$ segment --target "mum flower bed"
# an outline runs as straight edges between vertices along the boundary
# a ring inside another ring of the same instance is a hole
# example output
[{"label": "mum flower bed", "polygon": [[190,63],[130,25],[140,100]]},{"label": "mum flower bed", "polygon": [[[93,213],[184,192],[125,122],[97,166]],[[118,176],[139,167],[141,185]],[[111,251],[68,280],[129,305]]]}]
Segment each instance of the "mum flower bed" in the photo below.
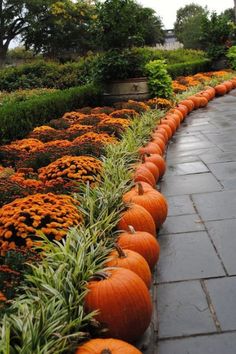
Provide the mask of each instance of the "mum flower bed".
[{"label": "mum flower bed", "polygon": [[[151,299],[145,283],[129,269],[118,268],[114,269],[104,269],[115,243],[141,255],[144,268],[152,270],[159,256],[159,244],[154,236],[167,216],[167,205],[164,197],[152,187],[164,172],[165,167],[162,155],[165,146],[179,125],[194,108],[205,106],[215,94],[222,95],[224,90],[216,85],[216,89],[207,89],[195,95],[191,90],[192,97],[181,96],[182,101],[165,114],[158,111],[151,111],[146,103],[146,113],[142,115],[134,115],[132,119],[117,117],[103,117],[92,124],[90,119],[88,126],[91,131],[84,133],[84,128],[78,127],[78,136],[71,138],[71,128],[77,121],[76,114],[73,114],[73,123],[68,127],[60,129],[73,146],[75,139],[80,139],[84,134],[97,133],[98,125],[112,122],[123,131],[122,140],[118,143],[116,138],[113,145],[101,138],[101,143],[104,147],[105,156],[102,163],[94,164],[92,169],[98,177],[99,184],[91,188],[87,186],[81,187],[82,193],[74,196],[80,208],[76,209],[71,198],[70,208],[74,211],[67,214],[69,221],[63,218],[64,207],[60,206],[56,216],[52,211],[51,230],[58,226],[62,232],[76,223],[77,227],[67,232],[67,237],[59,242],[64,235],[60,234],[55,242],[50,242],[50,237],[55,239],[56,233],[51,233],[50,226],[47,234],[40,239],[40,246],[43,250],[41,263],[32,268],[31,274],[26,275],[24,289],[26,293],[17,297],[9,314],[3,318],[1,323],[2,335],[1,348],[9,346],[13,349],[20,348],[34,353],[38,347],[48,353],[72,352],[83,339],[99,336],[109,336],[127,340],[132,342],[138,339],[149,325],[152,311]],[[65,154],[55,161],[36,164],[32,168],[33,179],[44,184],[55,178],[67,179],[71,176],[76,179],[79,169],[76,161],[81,161],[82,157]],[[42,198],[36,192],[34,196],[22,198],[5,205],[0,209],[6,212],[6,219],[12,208],[12,203],[25,213],[25,208],[31,211],[21,222],[28,220],[26,226],[38,229],[44,214],[36,213],[32,201],[39,198],[42,202],[49,197],[67,200],[72,197],[45,193]],[[9,162],[6,151],[21,151],[26,161],[30,161],[28,142],[16,142],[0,149],[5,166],[1,169],[0,173],[8,173],[12,176],[22,173],[17,166],[21,161],[14,161],[14,152]],[[128,219],[127,231],[117,235],[114,231],[119,223]],[[42,145],[34,141],[34,152],[42,152],[47,142],[40,140],[40,134],[37,139]],[[149,227],[148,232],[139,228],[145,228],[145,223],[138,226],[139,215],[145,215]],[[5,239],[13,237],[4,227],[11,227],[12,219],[10,224],[2,223]],[[223,84],[226,92],[236,86],[235,80]],[[87,175],[89,165],[88,160],[78,178]],[[132,177],[138,182],[134,187],[131,182]],[[108,134],[113,140],[117,131]],[[63,148],[71,147],[70,143],[64,143]],[[83,354],[83,345],[76,351]],[[140,164],[140,155],[145,155],[144,160]],[[149,104],[163,104],[157,100]],[[40,327],[35,319],[41,319]],[[129,227],[135,223],[136,230]],[[129,257],[123,249],[124,257]],[[132,294],[132,302],[127,294]],[[77,119],[86,119],[80,115]],[[41,204],[39,210],[45,210]],[[114,125],[110,124],[111,132]],[[62,226],[67,222],[66,229]],[[100,313],[94,312],[100,308]],[[144,109],[143,103],[139,106]]]}]

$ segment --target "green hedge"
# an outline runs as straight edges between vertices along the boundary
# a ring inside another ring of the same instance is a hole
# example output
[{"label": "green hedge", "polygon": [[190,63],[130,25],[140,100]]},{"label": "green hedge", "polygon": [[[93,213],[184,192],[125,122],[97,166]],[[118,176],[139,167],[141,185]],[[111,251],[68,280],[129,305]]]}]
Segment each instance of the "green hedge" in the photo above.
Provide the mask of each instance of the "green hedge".
[{"label": "green hedge", "polygon": [[208,59],[203,59],[199,60],[193,61],[188,62],[172,64],[171,65],[167,65],[167,70],[170,75],[173,79],[179,76],[184,76],[196,74],[196,73],[201,72],[209,71],[211,68],[211,61]]},{"label": "green hedge", "polygon": [[0,71],[0,91],[12,91],[20,89],[45,88],[49,88],[64,89],[83,85],[93,81],[92,77],[93,73],[93,64],[97,59],[97,55],[92,55],[85,58],[82,58],[76,62],[69,62],[65,64],[60,64],[56,62],[48,62],[41,60],[33,63],[20,65],[16,67],[7,67]]},{"label": "green hedge", "polygon": [[165,60],[168,65],[178,63],[201,60],[205,58],[205,53],[202,51],[181,49],[173,50],[161,50],[154,48],[147,47],[139,48],[135,47],[121,51],[115,50],[97,54],[92,54],[86,57],[81,58],[77,61],[64,64],[60,64],[56,62],[48,62],[43,60],[39,60],[33,63],[21,65],[14,67],[10,67],[0,70],[0,91],[14,91],[20,89],[47,88],[66,89],[71,87],[80,86],[92,82],[96,78],[100,81],[110,79],[117,79],[144,76],[145,66],[148,62],[155,60]]},{"label": "green hedge", "polygon": [[80,87],[76,87],[61,91],[57,91],[53,93],[50,93],[41,97],[35,97],[26,101],[16,103],[13,105],[10,103],[3,106],[0,110],[0,142],[3,143],[16,139],[22,138],[35,127],[46,123],[52,119],[60,117],[66,112],[78,108],[89,105],[93,106],[101,104],[101,93],[100,89],[92,84],[88,84]]}]

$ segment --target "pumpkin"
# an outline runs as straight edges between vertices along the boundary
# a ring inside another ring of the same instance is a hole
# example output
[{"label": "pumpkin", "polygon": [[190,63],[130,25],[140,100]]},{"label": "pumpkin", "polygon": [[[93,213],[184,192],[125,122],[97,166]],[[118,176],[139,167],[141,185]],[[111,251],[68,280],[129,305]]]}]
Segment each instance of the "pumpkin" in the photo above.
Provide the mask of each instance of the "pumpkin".
[{"label": "pumpkin", "polygon": [[149,170],[153,175],[155,179],[155,181],[158,181],[159,177],[159,170],[157,166],[152,162],[148,161],[145,160],[145,155],[143,155],[142,158],[142,164],[140,166],[142,167],[143,166]]},{"label": "pumpkin", "polygon": [[169,125],[165,123],[166,124],[162,123],[159,125],[160,129],[163,128],[166,130],[168,136],[168,140],[172,137],[173,133],[172,130]]},{"label": "pumpkin", "polygon": [[[93,317],[102,324],[107,330],[104,334],[105,337],[112,337],[130,342],[137,340],[142,336],[150,324],[152,312],[152,304],[149,292],[143,280],[136,274],[130,270],[123,268],[107,268],[105,271],[94,276],[94,279],[88,282],[88,292],[85,297],[84,301],[85,311],[88,313],[98,310],[98,313]],[[155,241],[155,239],[152,235],[153,240]]]},{"label": "pumpkin", "polygon": [[218,84],[220,85],[216,85],[215,88],[216,96],[221,96],[226,94],[227,90],[226,86],[222,84]]},{"label": "pumpkin", "polygon": [[145,153],[154,153],[162,155],[162,151],[160,147],[155,144],[151,142],[149,142],[146,146],[139,148],[139,150],[138,150],[140,155],[143,155]]},{"label": "pumpkin", "polygon": [[145,161],[149,161],[153,163],[158,167],[159,171],[159,178],[161,178],[164,174],[166,170],[166,165],[165,161],[163,157],[157,154],[145,154]]},{"label": "pumpkin", "polygon": [[149,170],[149,169],[142,164],[140,164],[138,168],[137,167],[134,173],[133,180],[136,182],[143,181],[149,184],[153,187],[156,185],[156,181],[154,176]]},{"label": "pumpkin", "polygon": [[137,185],[129,191],[123,195],[123,201],[127,203],[132,202],[138,204],[142,206],[151,214],[153,218],[157,228],[159,228],[164,222],[167,216],[168,208],[167,202],[165,198],[161,193],[154,189],[150,190],[147,190],[143,189],[142,185],[138,183],[137,184]]},{"label": "pumpkin", "polygon": [[135,231],[135,229],[134,228],[130,226],[130,228],[129,232],[125,232],[121,233],[117,241],[117,244],[121,247],[125,249],[129,249],[134,251],[138,253],[144,257],[152,271],[159,258],[160,251],[160,247],[158,241],[150,234],[146,232],[142,231]]},{"label": "pumpkin", "polygon": [[76,354],[142,354],[139,350],[130,344],[125,342],[121,340],[110,338],[99,338],[97,339],[92,339],[78,347],[75,353]]},{"label": "pumpkin", "polygon": [[181,104],[178,104],[176,107],[176,109],[180,111],[182,113],[184,118],[182,119],[185,119],[188,113],[188,109],[185,105]]},{"label": "pumpkin", "polygon": [[169,110],[168,113],[168,114],[171,113],[169,114],[174,114],[178,115],[181,121],[183,121],[184,117],[183,113],[179,110],[175,108],[173,108]]},{"label": "pumpkin", "polygon": [[170,129],[171,127],[172,135],[176,132],[177,127],[175,121],[168,119],[162,119],[161,122],[162,124],[167,125],[165,124],[169,125]]},{"label": "pumpkin", "polygon": [[188,110],[188,114],[189,113],[194,109],[194,103],[190,100],[187,99],[180,101],[179,104],[186,106]]},{"label": "pumpkin", "polygon": [[230,80],[231,82],[234,90],[236,87],[236,79],[232,79]]},{"label": "pumpkin", "polygon": [[168,120],[172,120],[175,124],[176,126],[176,130],[180,125],[181,123],[181,119],[180,116],[179,116],[176,114],[172,113],[168,113],[166,116],[167,121]]},{"label": "pumpkin", "polygon": [[144,282],[149,289],[151,285],[151,272],[148,264],[144,257],[142,256],[138,253],[132,250],[128,249],[125,249],[121,248],[118,244],[115,246],[116,250],[113,250],[108,256],[108,260],[105,264],[105,267],[119,267],[128,269],[136,273]]},{"label": "pumpkin", "polygon": [[197,94],[194,96],[199,97],[199,101],[200,103],[199,107],[203,108],[204,107],[208,104],[208,100],[205,96],[204,98],[201,94]]},{"label": "pumpkin", "polygon": [[200,101],[199,97],[197,97],[193,95],[194,96],[190,96],[189,95],[188,100],[191,100],[192,101],[194,105],[194,109],[198,109],[200,106]]},{"label": "pumpkin", "polygon": [[152,139],[152,143],[153,143],[157,144],[160,148],[162,152],[163,155],[164,152],[166,147],[165,143],[162,138],[161,139],[158,135],[153,141]]},{"label": "pumpkin", "polygon": [[211,100],[211,93],[206,90],[204,91],[199,92],[199,94],[196,94],[197,96],[204,97],[209,101]]},{"label": "pumpkin", "polygon": [[224,81],[222,84],[226,86],[227,92],[231,91],[233,87],[233,83],[232,85],[231,81],[227,80],[228,81]]},{"label": "pumpkin", "polygon": [[215,96],[215,89],[214,88],[210,86],[206,86],[206,90],[205,91],[209,93],[211,97],[212,100]]},{"label": "pumpkin", "polygon": [[122,213],[121,216],[119,223],[118,221],[117,229],[125,231],[129,231],[129,225],[133,226],[135,230],[140,231],[145,231],[151,234],[155,237],[156,235],[156,227],[153,219],[151,215],[146,209],[141,206],[137,204],[132,203],[127,210]]},{"label": "pumpkin", "polygon": [[161,134],[163,135],[166,143],[167,143],[169,139],[168,134],[165,128],[163,127],[160,126],[162,125],[157,125],[157,126],[153,134],[152,135],[153,137],[157,137]]}]

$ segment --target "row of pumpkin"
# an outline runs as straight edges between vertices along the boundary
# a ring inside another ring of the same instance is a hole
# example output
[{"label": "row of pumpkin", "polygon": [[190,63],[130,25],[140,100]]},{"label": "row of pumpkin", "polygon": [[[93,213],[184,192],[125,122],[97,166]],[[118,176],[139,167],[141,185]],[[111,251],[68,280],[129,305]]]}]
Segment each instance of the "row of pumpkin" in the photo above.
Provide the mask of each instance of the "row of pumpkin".
[{"label": "row of pumpkin", "polygon": [[[157,126],[152,135],[152,140],[145,146],[140,149],[141,163],[137,166],[133,177],[137,185],[122,197],[125,203],[131,203],[129,210],[124,213],[118,226],[122,230],[127,230],[118,236],[116,249],[110,255],[110,260],[105,264],[108,268],[94,280],[89,283],[89,291],[85,301],[85,306],[89,311],[99,309],[99,313],[96,318],[100,323],[105,323],[108,329],[106,336],[114,337],[107,339],[93,339],[86,343],[77,350],[76,354],[95,353],[99,354],[120,353],[131,353],[136,354],[141,352],[129,344],[116,339],[117,338],[133,342],[140,338],[150,324],[152,310],[151,299],[148,291],[151,281],[151,272],[159,258],[160,247],[155,237],[157,231],[165,220],[167,215],[167,203],[163,195],[155,189],[156,182],[162,177],[165,171],[165,163],[162,155],[169,140],[189,113],[194,109],[206,106],[210,100],[216,96],[221,96],[236,87],[236,78],[213,87],[208,87],[204,90],[183,100],[174,108],[169,111]],[[142,279],[143,283],[139,281],[136,274]]]},{"label": "row of pumpkin", "polygon": [[[220,95],[236,87],[236,80],[232,80],[212,88],[210,87],[203,91],[182,101],[174,108],[169,110],[153,132],[151,141],[139,150],[141,160],[134,170],[133,178],[137,185],[123,196],[123,201],[129,205],[128,210],[123,213],[117,228],[124,231],[118,236],[116,248],[108,258],[105,271],[94,276],[93,280],[88,284],[89,291],[85,299],[85,307],[88,312],[99,309],[99,313],[95,318],[107,328],[106,336],[117,338],[113,340],[93,339],[79,348],[76,353],[98,353],[102,354],[115,353],[141,353],[129,344],[121,343],[118,339],[134,342],[142,335],[150,324],[152,311],[151,298],[148,289],[151,283],[151,273],[159,257],[160,248],[156,236],[157,231],[165,220],[167,215],[167,203],[163,195],[155,189],[156,182],[162,177],[165,171],[165,162],[162,156],[165,150],[166,145],[180,124],[193,109],[206,106],[209,100],[213,98],[215,94]],[[63,205],[64,201],[56,209],[59,214],[57,219],[54,223],[56,228],[62,225],[57,221],[64,219],[68,227],[75,225],[80,221],[74,209],[69,211],[70,216],[68,225],[68,212]],[[52,204],[52,215],[55,211],[55,203],[61,196],[54,197],[50,194],[44,197],[46,203]],[[38,200],[34,207],[36,217],[41,207],[43,216],[42,195],[36,194]],[[27,215],[21,215],[16,222],[27,223],[31,217]],[[43,218],[39,220],[34,217],[34,228],[41,227]],[[4,234],[5,241],[12,238],[11,230],[6,230]],[[7,206],[4,210],[8,213],[13,210],[15,206]],[[24,213],[25,199],[19,209],[19,213]],[[64,196],[68,205],[72,204],[69,196]],[[2,222],[2,227],[9,227],[5,218]],[[28,197],[30,203],[35,196]],[[27,232],[24,237],[27,242]],[[23,231],[18,226],[19,232]],[[65,235],[60,234],[60,239]]]}]

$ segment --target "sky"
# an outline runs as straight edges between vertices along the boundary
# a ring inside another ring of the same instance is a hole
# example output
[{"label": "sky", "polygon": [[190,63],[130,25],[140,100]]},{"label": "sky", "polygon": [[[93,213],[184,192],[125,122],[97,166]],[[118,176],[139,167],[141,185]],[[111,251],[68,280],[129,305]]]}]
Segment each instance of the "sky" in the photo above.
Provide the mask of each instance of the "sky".
[{"label": "sky", "polygon": [[143,6],[153,8],[156,12],[162,19],[165,29],[172,29],[176,18],[176,13],[179,8],[191,3],[195,3],[204,7],[207,5],[208,9],[211,11],[215,10],[218,14],[228,8],[232,8],[234,5],[234,1],[232,0],[194,0],[138,0],[137,2]]}]

